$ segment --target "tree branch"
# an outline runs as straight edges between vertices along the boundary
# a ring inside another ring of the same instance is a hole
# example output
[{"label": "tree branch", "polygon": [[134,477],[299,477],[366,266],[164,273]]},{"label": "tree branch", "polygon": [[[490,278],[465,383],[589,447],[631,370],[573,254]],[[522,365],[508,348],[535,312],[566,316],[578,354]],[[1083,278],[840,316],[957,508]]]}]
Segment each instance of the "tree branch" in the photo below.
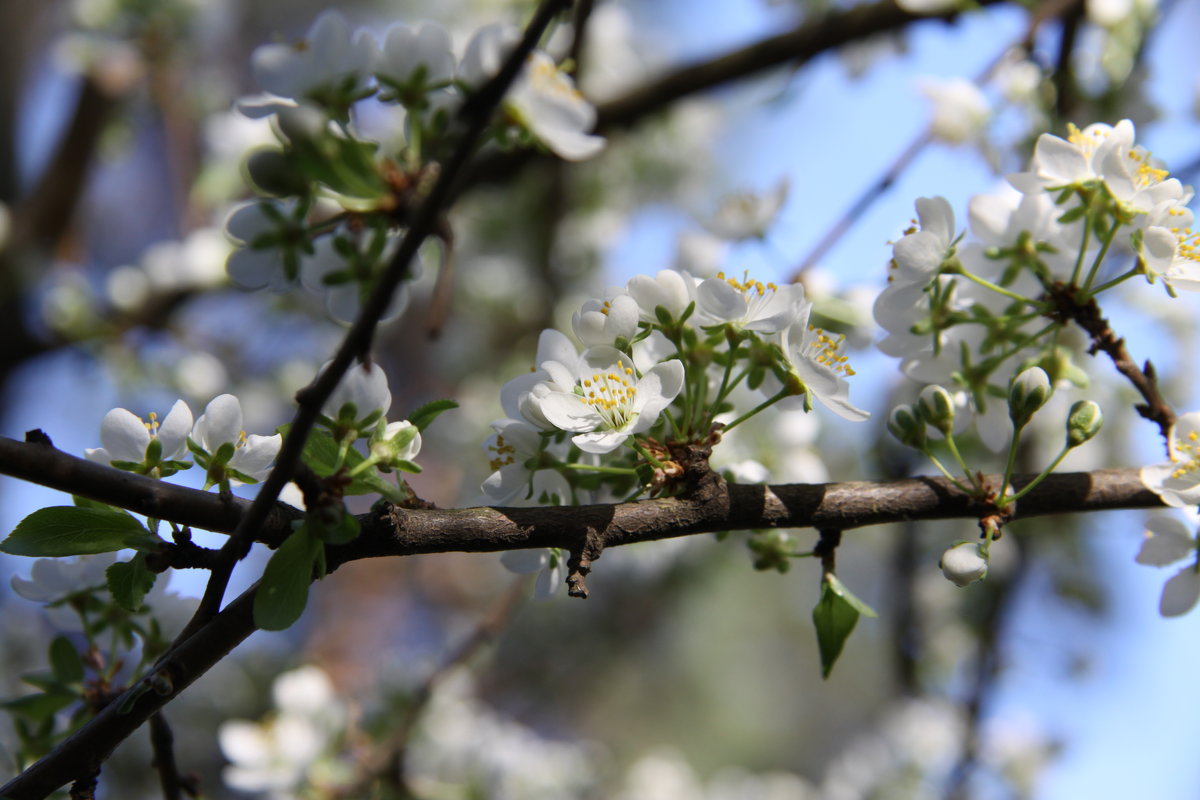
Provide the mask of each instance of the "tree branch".
[{"label": "tree branch", "polygon": [[[407,509],[384,505],[360,518],[363,533],[351,544],[326,548],[329,569],[363,558],[457,551],[484,552],[543,547],[575,550],[597,541],[608,547],[717,531],[777,527],[810,527],[845,529],[915,519],[976,518],[991,509],[954,488],[945,478],[914,478],[890,481],[766,486],[716,483],[699,498],[663,498],[611,505],[527,508]],[[117,744],[254,631],[252,588],[172,649],[150,673],[47,756],[0,789],[0,796],[13,800],[39,798],[82,775],[83,765],[100,763]],[[1143,486],[1135,468],[1052,475],[1020,501],[1015,518],[1057,513],[1161,506],[1159,498]],[[124,488],[163,484],[132,474]],[[11,449],[46,447],[2,440]],[[1012,481],[1018,489],[1033,477],[1027,476]],[[212,505],[226,505],[216,494],[210,495]],[[81,461],[64,453],[59,458]]]},{"label": "tree branch", "polygon": [[[681,99],[751,77],[770,69],[787,65],[796,67],[819,55],[863,38],[900,29],[914,22],[933,19],[949,22],[958,17],[958,12],[937,16],[914,14],[901,9],[893,0],[883,0],[872,4],[863,4],[825,14],[786,32],[765,38],[707,60],[688,64],[670,71],[617,98],[597,106],[596,132],[602,133],[629,127]],[[463,176],[455,194],[476,183],[504,181],[540,156],[535,150],[498,153],[480,160]],[[979,0],[979,6],[995,5],[1002,0]]]}]

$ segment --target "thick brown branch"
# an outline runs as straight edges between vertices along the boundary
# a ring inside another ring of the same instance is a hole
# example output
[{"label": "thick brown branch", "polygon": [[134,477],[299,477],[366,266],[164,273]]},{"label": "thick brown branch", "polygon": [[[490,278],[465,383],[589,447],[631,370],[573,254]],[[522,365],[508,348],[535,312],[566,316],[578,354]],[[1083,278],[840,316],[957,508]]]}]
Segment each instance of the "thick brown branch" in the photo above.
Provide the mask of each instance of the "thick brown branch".
[{"label": "thick brown branch", "polygon": [[[807,527],[847,529],[907,520],[959,518],[976,519],[991,509],[977,503],[939,476],[897,480],[775,485],[716,484],[693,497],[662,498],[619,504],[564,507],[435,509],[404,509],[393,507],[360,516],[362,535],[353,543],[330,551],[335,564],[365,557],[409,555],[456,551],[491,552],[534,547],[602,548],[709,532],[746,529]],[[0,437],[0,472],[186,526],[221,532],[232,532],[250,505],[246,501],[178,486],[124,472],[69,455],[45,444],[25,443]],[[1142,485],[1136,467],[1051,475],[1019,502],[1014,518],[1052,514],[1161,506],[1159,498]],[[278,502],[258,529],[258,541],[276,546],[302,512]],[[1017,477],[1012,484],[1019,490],[1032,476]]]},{"label": "thick brown branch", "polygon": [[[581,542],[600,539],[606,547],[715,531],[775,527],[814,527],[844,529],[910,519],[976,518],[985,510],[941,478],[919,478],[894,481],[772,486],[719,484],[695,499],[667,498],[613,505],[532,508],[402,509],[392,507],[362,517],[363,534],[353,543],[327,550],[330,568],[361,558],[455,551],[487,552],[534,547],[577,548]],[[122,740],[253,631],[252,589],[227,607],[169,653],[146,680],[165,692],[144,691],[126,714],[118,713],[126,699],[117,699],[55,751],[0,789],[0,795],[15,800],[39,798],[82,774],[80,764],[98,763]],[[1016,518],[1056,513],[1160,506],[1158,497],[1142,486],[1136,468],[1052,475],[1019,502]],[[156,482],[130,475],[135,484]],[[1029,478],[1013,481],[1019,489]]]}]

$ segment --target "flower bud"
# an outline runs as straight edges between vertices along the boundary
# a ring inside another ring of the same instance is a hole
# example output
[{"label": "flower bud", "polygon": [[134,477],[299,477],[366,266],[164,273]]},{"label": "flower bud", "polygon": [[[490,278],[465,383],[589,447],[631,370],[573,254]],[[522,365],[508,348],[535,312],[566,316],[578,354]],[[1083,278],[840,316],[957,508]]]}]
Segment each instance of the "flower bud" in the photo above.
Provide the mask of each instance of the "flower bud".
[{"label": "flower bud", "polygon": [[946,578],[959,587],[964,587],[985,577],[988,569],[988,559],[978,543],[969,541],[960,543],[946,550],[943,554],[939,564]]},{"label": "flower bud", "polygon": [[1020,429],[1026,425],[1034,413],[1044,405],[1052,392],[1049,378],[1041,367],[1032,367],[1023,371],[1012,381],[1008,400],[1010,417],[1016,429]]},{"label": "flower bud", "polygon": [[268,194],[277,196],[306,195],[309,190],[308,181],[295,163],[283,151],[273,148],[263,148],[253,152],[246,161],[246,174],[256,187]]},{"label": "flower bud", "polygon": [[310,143],[315,142],[323,136],[328,129],[328,119],[318,110],[308,105],[302,105],[295,108],[281,109],[276,116],[280,131],[292,144]]},{"label": "flower bud", "polygon": [[1077,402],[1071,407],[1067,422],[1067,447],[1075,448],[1094,437],[1102,427],[1103,421],[1101,408],[1095,402],[1088,400],[1083,400]]},{"label": "flower bud", "polygon": [[954,401],[949,392],[939,385],[929,385],[924,388],[918,396],[916,407],[917,412],[923,420],[946,436],[953,430],[955,412]]},{"label": "flower bud", "polygon": [[902,443],[915,449],[924,450],[926,438],[925,422],[918,418],[917,414],[911,406],[904,404],[893,409],[887,421],[887,427],[890,433]]}]

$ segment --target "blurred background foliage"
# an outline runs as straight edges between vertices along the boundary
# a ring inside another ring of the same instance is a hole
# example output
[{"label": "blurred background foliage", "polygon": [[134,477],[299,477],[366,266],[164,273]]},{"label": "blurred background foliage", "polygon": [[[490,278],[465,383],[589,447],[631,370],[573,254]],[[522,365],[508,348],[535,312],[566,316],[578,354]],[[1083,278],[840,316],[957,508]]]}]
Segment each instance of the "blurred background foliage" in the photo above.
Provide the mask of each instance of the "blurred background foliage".
[{"label": "blurred background foliage", "polygon": [[[316,664],[333,684],[327,705],[345,710],[325,760],[284,796],[305,796],[733,798],[1077,797],[1105,782],[1107,758],[1136,763],[1126,737],[1095,743],[1081,729],[1129,724],[1110,694],[1149,691],[1128,662],[1110,660],[1108,649],[1133,641],[1162,672],[1186,674],[1189,653],[1158,648],[1133,628],[1151,624],[1159,577],[1132,572],[1137,517],[1020,522],[996,548],[987,582],[959,591],[936,571],[937,554],[972,527],[961,521],[852,531],[838,554],[841,576],[881,614],[861,622],[833,676],[822,683],[810,617],[821,575],[815,562],[798,560],[787,573],[755,570],[746,532],[648,544],[606,553],[590,581],[590,600],[529,600],[529,579],[507,574],[494,557],[453,554],[350,564],[318,585],[302,623],[282,634],[258,634],[169,708],[181,766],[209,796],[226,796],[217,730],[224,720],[281,718],[271,681],[300,664]],[[395,419],[430,399],[454,397],[462,407],[427,431],[415,491],[441,506],[477,504],[487,464],[481,445],[499,412],[499,383],[531,367],[537,336],[608,286],[673,265],[707,277],[719,269],[803,281],[830,326],[857,344],[855,398],[874,413],[870,434],[853,436],[829,415],[765,416],[719,450],[716,465],[748,480],[822,481],[895,477],[929,471],[880,435],[888,408],[916,393],[871,347],[870,305],[917,194],[946,194],[955,206],[1022,165],[1038,132],[1131,117],[1186,182],[1195,170],[1195,56],[1172,31],[1196,31],[1197,9],[1189,3],[1063,1],[1021,6],[999,3],[876,32],[797,65],[778,66],[671,102],[609,131],[609,148],[594,161],[569,165],[543,157],[468,190],[451,214],[457,275],[451,314],[438,338],[429,338],[427,309],[439,252],[429,244],[408,312],[382,329],[374,354],[391,378]],[[39,426],[70,453],[95,444],[100,416],[111,406],[164,410],[176,396],[198,407],[223,390],[241,396],[248,430],[267,430],[289,419],[290,397],[331,353],[342,330],[314,296],[244,293],[226,284],[223,218],[245,191],[241,159],[272,132],[231,109],[235,98],[257,91],[247,65],[255,45],[299,38],[324,5],[306,0],[64,0],[35,3],[0,2],[0,193],[6,228],[0,262],[0,403],[6,436]],[[828,0],[709,2],[595,2],[578,62],[579,85],[602,109],[655,77],[850,8]],[[483,23],[524,20],[533,4],[498,0],[340,2],[351,23],[381,33],[391,22],[439,19],[460,44]],[[23,695],[21,675],[38,667],[54,631],[39,609],[10,593],[0,582],[0,694]],[[1156,286],[1113,314],[1117,326],[1149,307],[1157,327],[1137,322],[1147,341],[1170,335],[1180,349],[1152,353],[1179,401],[1190,397],[1191,305],[1163,309]],[[784,177],[791,193],[765,240],[725,241],[704,226],[730,192],[766,193]],[[105,770],[108,797],[157,796],[146,736],[134,736]],[[1148,424],[1114,415],[1074,468],[1130,465]],[[942,105],[935,76],[984,77],[982,118]],[[7,481],[3,485],[5,526],[56,495]],[[871,199],[815,266],[805,259],[863,193]],[[1157,786],[1143,796],[1194,796],[1200,775],[1184,766]],[[1087,361],[1096,399],[1130,394]],[[14,736],[0,722],[0,778],[14,773]],[[386,143],[400,122],[383,116],[358,121]],[[1187,742],[1188,723],[1162,718],[1160,729]],[[172,591],[195,596],[195,577],[175,575]],[[25,574],[28,566],[5,556],[3,572]],[[1181,711],[1151,694],[1154,713]],[[814,532],[788,532],[806,550]],[[245,586],[261,560],[238,572]]]}]

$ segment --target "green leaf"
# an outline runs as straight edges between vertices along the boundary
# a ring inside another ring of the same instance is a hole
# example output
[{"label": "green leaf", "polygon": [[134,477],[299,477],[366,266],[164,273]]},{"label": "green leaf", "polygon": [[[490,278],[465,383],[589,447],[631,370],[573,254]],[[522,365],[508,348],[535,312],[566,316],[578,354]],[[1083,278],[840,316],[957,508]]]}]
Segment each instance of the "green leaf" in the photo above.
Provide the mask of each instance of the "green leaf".
[{"label": "green leaf", "polygon": [[312,580],[314,563],[323,552],[323,545],[304,526],[294,532],[274,553],[265,569],[254,599],[254,619],[257,626],[265,630],[283,630],[289,627],[301,616],[306,604],[308,589]]},{"label": "green leaf", "polygon": [[152,550],[162,542],[152,534],[136,519],[128,514],[100,508],[69,506],[57,506],[40,509],[27,516],[0,545],[0,551],[14,555],[50,557],[105,553],[130,548],[141,550]]},{"label": "green leaf", "polygon": [[410,422],[423,432],[434,419],[443,412],[460,407],[452,400],[444,399],[429,402],[419,407],[407,417]]},{"label": "green leaf", "polygon": [[[329,477],[335,473],[339,449],[337,443],[331,435],[325,431],[316,428],[309,434],[302,457],[305,463],[320,477]],[[351,481],[343,490],[343,495],[356,495],[394,491],[395,487],[380,478],[374,470],[365,470]],[[349,471],[366,459],[358,450],[352,447],[347,452],[344,465]],[[277,430],[286,437],[290,425],[284,425]]]},{"label": "green leaf", "polygon": [[40,722],[51,718],[59,711],[79,699],[78,695],[64,691],[54,691],[29,695],[0,703],[0,708],[6,709],[15,716],[23,718],[33,722]]},{"label": "green leaf", "polygon": [[108,589],[117,605],[129,612],[136,612],[141,606],[146,595],[154,585],[157,575],[146,566],[143,558],[139,554],[129,561],[116,563],[106,569],[106,577]]},{"label": "green leaf", "polygon": [[72,499],[73,504],[78,507],[101,509],[113,511],[119,513],[128,514],[128,512],[114,506],[109,505],[105,503],[81,496],[73,494]]},{"label": "green leaf", "polygon": [[836,576],[830,573],[823,580],[821,597],[813,612],[813,619],[816,630],[822,665],[822,678],[828,677],[860,615],[876,617],[876,613],[846,588]]},{"label": "green leaf", "polygon": [[49,664],[56,679],[63,684],[70,684],[82,681],[84,674],[82,659],[79,653],[67,637],[58,635],[51,643],[49,650]]}]

